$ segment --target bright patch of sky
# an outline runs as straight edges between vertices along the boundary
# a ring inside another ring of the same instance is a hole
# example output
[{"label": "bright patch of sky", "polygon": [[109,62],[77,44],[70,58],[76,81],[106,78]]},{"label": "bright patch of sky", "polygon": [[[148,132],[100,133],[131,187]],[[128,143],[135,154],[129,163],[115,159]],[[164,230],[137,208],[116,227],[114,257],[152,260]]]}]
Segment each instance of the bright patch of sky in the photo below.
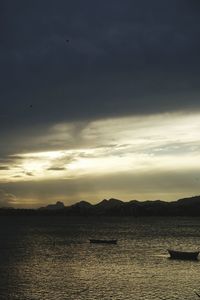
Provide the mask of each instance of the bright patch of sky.
[{"label": "bright patch of sky", "polygon": [[[53,151],[45,151],[29,153],[17,153],[9,156],[6,165],[4,161],[0,166],[0,182],[33,181],[64,178],[80,178],[95,175],[118,174],[126,172],[136,174],[146,171],[158,171],[163,172],[171,170],[184,171],[191,170],[200,171],[200,114],[180,114],[164,114],[139,117],[127,117],[101,120],[88,123],[79,130],[74,130],[74,126],[64,123],[54,126],[49,132],[49,137],[54,136],[56,131],[57,137],[62,143],[62,147]],[[71,144],[71,136],[75,140]],[[67,143],[66,150],[64,148]]]}]

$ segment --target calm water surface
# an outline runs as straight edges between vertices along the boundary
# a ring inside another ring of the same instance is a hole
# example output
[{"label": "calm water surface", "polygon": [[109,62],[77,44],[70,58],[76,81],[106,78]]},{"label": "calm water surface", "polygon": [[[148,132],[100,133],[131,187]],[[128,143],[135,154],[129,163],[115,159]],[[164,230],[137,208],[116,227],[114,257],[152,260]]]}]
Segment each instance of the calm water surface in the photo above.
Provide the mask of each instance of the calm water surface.
[{"label": "calm water surface", "polygon": [[[193,250],[200,249],[200,219],[196,218],[140,218],[136,219],[126,218],[84,218],[48,217],[0,217],[0,300],[7,300],[80,300],[111,299],[115,300],[132,299],[141,300],[167,299],[171,300],[176,299],[198,299],[194,293],[194,289],[200,292],[200,262],[186,261],[175,261],[168,259],[167,248],[171,248]],[[88,242],[88,238],[118,238],[118,245],[95,245]]]}]

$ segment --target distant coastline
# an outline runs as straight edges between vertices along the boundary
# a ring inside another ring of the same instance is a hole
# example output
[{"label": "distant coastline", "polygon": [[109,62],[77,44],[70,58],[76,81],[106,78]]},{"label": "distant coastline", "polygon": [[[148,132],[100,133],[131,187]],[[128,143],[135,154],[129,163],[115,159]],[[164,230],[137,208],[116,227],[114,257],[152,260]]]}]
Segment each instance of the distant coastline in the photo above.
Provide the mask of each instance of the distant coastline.
[{"label": "distant coastline", "polygon": [[176,200],[178,201],[168,202],[159,200],[149,201],[149,200],[141,202],[142,201],[132,200],[128,202],[112,198],[108,200],[105,199],[100,202],[96,204],[92,204],[86,201],[81,201],[77,203],[70,206],[66,206],[61,202],[58,201],[56,204],[50,204],[44,207],[36,209],[29,209],[5,208],[0,208],[0,216],[5,215],[54,215],[77,216],[132,216],[132,217],[149,216],[200,216],[200,196],[196,196],[192,197]]}]

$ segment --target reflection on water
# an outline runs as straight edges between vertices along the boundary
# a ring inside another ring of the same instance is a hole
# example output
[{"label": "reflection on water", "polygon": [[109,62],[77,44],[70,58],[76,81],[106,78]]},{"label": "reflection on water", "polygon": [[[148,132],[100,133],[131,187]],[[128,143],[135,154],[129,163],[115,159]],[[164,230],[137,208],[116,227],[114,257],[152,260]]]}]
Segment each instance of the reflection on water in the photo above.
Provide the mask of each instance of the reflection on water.
[{"label": "reflection on water", "polygon": [[[68,299],[72,300],[119,299],[144,299],[148,300],[161,299],[197,299],[193,289],[200,291],[200,262],[190,261],[177,261],[168,259],[167,248],[173,248],[191,250],[200,249],[200,222],[197,218],[191,219],[159,218],[155,219],[151,218],[133,219],[129,218],[117,219],[108,219],[103,218],[95,219],[56,217],[1,217],[0,224],[0,236],[1,240],[0,247],[0,300],[34,300],[38,299],[59,300]],[[118,245],[90,244],[88,238],[118,238]]]}]

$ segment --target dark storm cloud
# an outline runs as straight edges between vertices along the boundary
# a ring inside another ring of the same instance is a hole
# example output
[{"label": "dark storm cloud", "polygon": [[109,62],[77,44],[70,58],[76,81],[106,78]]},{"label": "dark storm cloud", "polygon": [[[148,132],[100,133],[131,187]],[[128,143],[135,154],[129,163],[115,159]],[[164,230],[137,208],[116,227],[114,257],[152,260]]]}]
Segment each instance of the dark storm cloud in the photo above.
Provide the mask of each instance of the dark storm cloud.
[{"label": "dark storm cloud", "polygon": [[1,102],[0,119],[1,131],[13,130],[13,123],[16,128],[36,124],[39,130],[49,124],[68,121],[99,118],[118,115],[141,114],[182,109],[194,109],[199,108],[199,100],[200,90],[199,86],[200,46],[199,34],[200,30],[200,8],[199,1],[179,0],[162,1],[158,0],[131,0],[124,1],[120,0],[98,1],[89,0],[57,1],[48,1],[2,0],[1,5],[1,35],[0,39],[1,87]]}]

